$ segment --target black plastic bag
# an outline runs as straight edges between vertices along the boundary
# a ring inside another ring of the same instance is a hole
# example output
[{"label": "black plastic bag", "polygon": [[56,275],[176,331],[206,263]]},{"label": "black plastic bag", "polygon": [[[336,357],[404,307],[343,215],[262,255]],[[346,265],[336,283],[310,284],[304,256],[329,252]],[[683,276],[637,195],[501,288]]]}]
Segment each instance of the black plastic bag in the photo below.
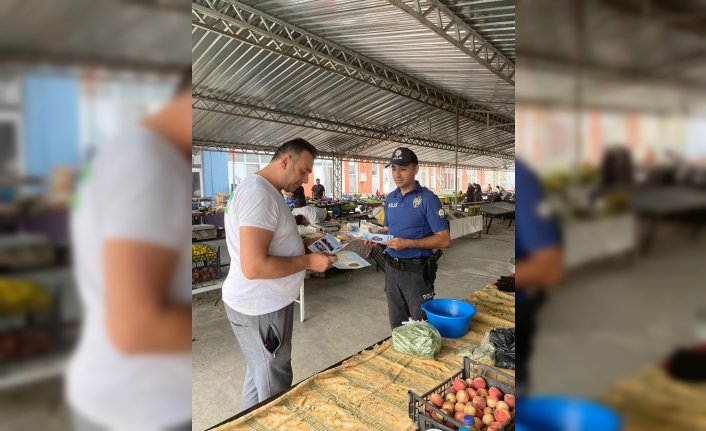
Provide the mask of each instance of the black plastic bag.
[{"label": "black plastic bag", "polygon": [[497,329],[493,329],[490,333],[490,342],[495,348],[495,366],[501,368],[513,370],[515,369],[515,328],[508,329],[499,328]]}]

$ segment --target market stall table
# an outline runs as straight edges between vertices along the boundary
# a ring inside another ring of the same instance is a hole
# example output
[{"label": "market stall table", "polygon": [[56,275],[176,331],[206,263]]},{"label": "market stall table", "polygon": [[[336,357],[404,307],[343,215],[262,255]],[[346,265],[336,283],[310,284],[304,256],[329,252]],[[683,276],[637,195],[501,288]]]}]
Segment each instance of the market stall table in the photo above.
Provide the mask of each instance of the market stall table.
[{"label": "market stall table", "polygon": [[492,203],[486,203],[480,205],[480,211],[485,215],[490,217],[486,229],[486,234],[488,234],[490,228],[495,217],[512,216],[510,223],[508,227],[510,227],[514,218],[515,209],[515,205],[505,202],[494,202]]},{"label": "market stall table", "polygon": [[706,192],[688,187],[663,187],[643,190],[634,190],[630,192],[630,208],[640,216],[648,221],[648,226],[641,242],[641,248],[644,254],[650,250],[660,223],[669,220],[675,220],[693,224],[695,229],[694,237],[698,234],[697,230],[703,223],[706,216]]},{"label": "market stall table", "polygon": [[[391,347],[391,340],[387,339],[356,354],[340,363],[305,380],[289,390],[259,404],[212,428],[220,430],[254,430],[265,431],[284,430],[293,431],[338,429],[388,431],[411,431],[417,428],[409,417],[408,389],[423,395],[462,368],[463,358],[456,354],[457,350],[472,344],[479,344],[488,331],[501,327],[514,327],[514,321],[502,319],[492,310],[497,310],[498,303],[506,304],[504,316],[514,315],[514,296],[497,290],[494,286],[488,286],[465,300],[478,306],[479,311],[473,318],[469,332],[460,339],[443,339],[442,349],[436,360],[417,359],[395,352]],[[502,369],[507,373],[514,377],[514,371]]]}]

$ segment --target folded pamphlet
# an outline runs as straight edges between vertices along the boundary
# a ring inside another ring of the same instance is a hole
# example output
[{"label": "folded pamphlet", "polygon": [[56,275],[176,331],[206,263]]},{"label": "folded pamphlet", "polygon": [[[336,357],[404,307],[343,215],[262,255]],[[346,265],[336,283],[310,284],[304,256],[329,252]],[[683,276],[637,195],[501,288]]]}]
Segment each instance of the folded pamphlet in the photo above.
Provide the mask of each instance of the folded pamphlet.
[{"label": "folded pamphlet", "polygon": [[375,233],[371,233],[365,232],[367,233],[363,233],[362,238],[364,240],[369,240],[375,243],[384,243],[394,238],[394,236],[392,235],[380,234]]}]

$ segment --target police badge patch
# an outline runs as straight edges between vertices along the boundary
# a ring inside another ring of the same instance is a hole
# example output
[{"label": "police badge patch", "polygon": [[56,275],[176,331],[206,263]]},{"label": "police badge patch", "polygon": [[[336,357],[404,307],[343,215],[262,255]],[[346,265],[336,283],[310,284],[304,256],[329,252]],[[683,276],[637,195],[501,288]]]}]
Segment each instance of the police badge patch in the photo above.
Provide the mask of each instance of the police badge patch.
[{"label": "police badge patch", "polygon": [[420,206],[422,202],[422,197],[420,196],[418,196],[414,198],[413,202],[413,206],[414,208],[418,208]]},{"label": "police badge patch", "polygon": [[438,211],[438,215],[440,218],[444,218],[445,216],[445,212],[443,208],[440,208]]}]

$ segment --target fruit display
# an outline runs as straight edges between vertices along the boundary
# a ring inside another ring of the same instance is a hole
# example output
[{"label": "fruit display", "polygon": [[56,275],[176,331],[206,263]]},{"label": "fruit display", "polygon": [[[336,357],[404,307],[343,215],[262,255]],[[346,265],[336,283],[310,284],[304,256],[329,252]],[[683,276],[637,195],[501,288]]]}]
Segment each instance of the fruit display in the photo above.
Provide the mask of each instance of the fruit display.
[{"label": "fruit display", "polygon": [[54,344],[47,328],[25,328],[17,331],[7,332],[0,332],[0,365],[1,363],[17,359],[28,360],[38,355],[47,353],[52,351]]},{"label": "fruit display", "polygon": [[468,215],[471,216],[477,216],[481,214],[480,208],[481,207],[477,205],[473,205],[468,207]]},{"label": "fruit display", "polygon": [[206,245],[192,245],[192,262],[198,262],[209,261],[217,259],[217,253],[213,248]]},{"label": "fruit display", "polygon": [[37,284],[31,281],[15,279],[0,279],[0,316],[4,316],[31,313],[44,312],[48,311],[52,308],[53,301],[49,294]]},{"label": "fruit display", "polygon": [[213,280],[220,277],[220,263],[219,250],[207,245],[200,245],[192,244],[192,283],[199,283]]},{"label": "fruit display", "polygon": [[205,266],[207,267],[192,268],[192,283],[199,283],[213,280],[219,278],[219,268],[212,266]]},{"label": "fruit display", "polygon": [[[515,397],[508,388],[513,388],[512,378],[508,375],[465,357],[464,362],[465,372],[458,373],[422,398],[410,392],[410,416],[419,426],[423,422],[432,422],[437,429],[439,424],[456,431],[463,425],[473,431],[507,431],[513,429],[515,413]],[[485,377],[471,371],[486,370]],[[424,421],[418,420],[419,415],[427,416]],[[420,430],[431,429],[420,426]],[[490,376],[498,377],[497,381]]]}]

